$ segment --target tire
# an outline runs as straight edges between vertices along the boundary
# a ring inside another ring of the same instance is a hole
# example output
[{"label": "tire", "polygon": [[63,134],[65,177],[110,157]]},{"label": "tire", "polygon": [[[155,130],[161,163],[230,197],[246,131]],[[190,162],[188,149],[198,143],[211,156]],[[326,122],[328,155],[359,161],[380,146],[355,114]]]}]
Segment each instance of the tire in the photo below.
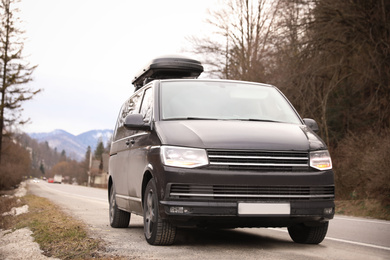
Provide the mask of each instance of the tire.
[{"label": "tire", "polygon": [[303,224],[298,224],[287,228],[290,236],[293,241],[297,243],[308,244],[317,244],[321,243],[324,239],[326,235],[328,228],[328,222],[327,222],[314,226],[307,226]]},{"label": "tire", "polygon": [[114,187],[114,185],[111,185],[110,191],[109,204],[109,214],[110,226],[114,228],[127,228],[129,225],[131,214],[128,212],[121,210],[117,207],[116,199],[115,197],[116,193]]},{"label": "tire", "polygon": [[143,218],[144,220],[144,234],[146,239],[149,244],[154,245],[170,245],[174,243],[176,235],[176,227],[167,221],[162,219],[159,214],[157,191],[155,182],[152,178],[147,185],[144,196]]}]

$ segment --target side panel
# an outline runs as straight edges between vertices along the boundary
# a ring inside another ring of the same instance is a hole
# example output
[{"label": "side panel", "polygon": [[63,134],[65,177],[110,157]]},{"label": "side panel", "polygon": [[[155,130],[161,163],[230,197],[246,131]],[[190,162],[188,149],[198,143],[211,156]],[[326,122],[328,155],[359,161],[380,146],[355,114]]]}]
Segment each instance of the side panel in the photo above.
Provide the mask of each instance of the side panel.
[{"label": "side panel", "polygon": [[[147,167],[148,163],[148,153],[151,145],[150,136],[152,131],[143,131],[139,130],[135,131],[134,135],[130,136],[127,141],[129,145],[128,154],[128,159],[127,163],[128,171],[127,187],[128,189],[129,203],[131,211],[141,214],[142,212],[142,186],[143,176],[144,172]],[[146,88],[140,109],[140,113],[143,117],[145,123],[152,123],[153,97],[153,88]]]},{"label": "side panel", "polygon": [[131,136],[135,134],[136,131],[129,130],[124,127],[125,118],[129,114],[138,113],[140,108],[143,94],[143,90],[137,92],[124,103],[119,113],[117,121],[110,153],[109,168],[109,172],[112,177],[116,194],[116,200],[119,208],[127,211],[131,211],[129,205],[128,188],[127,184],[129,167],[129,149],[131,148],[129,140]]},{"label": "side panel", "polygon": [[128,201],[125,197],[127,196],[127,176],[126,172],[127,172],[126,166],[123,162],[127,161],[127,155],[126,151],[127,147],[125,143],[128,138],[124,138],[112,143],[111,151],[115,150],[117,152],[110,155],[109,168],[109,173],[111,174],[115,188],[116,196],[117,194],[116,200],[119,208],[123,209],[127,211],[129,206]]},{"label": "side panel", "polygon": [[126,184],[128,190],[129,202],[130,207],[131,211],[141,214],[142,212],[142,187],[143,175],[144,171],[148,165],[147,156],[150,146],[148,142],[150,134],[150,132],[141,132],[131,137],[132,146],[129,150],[128,157],[128,178]]}]

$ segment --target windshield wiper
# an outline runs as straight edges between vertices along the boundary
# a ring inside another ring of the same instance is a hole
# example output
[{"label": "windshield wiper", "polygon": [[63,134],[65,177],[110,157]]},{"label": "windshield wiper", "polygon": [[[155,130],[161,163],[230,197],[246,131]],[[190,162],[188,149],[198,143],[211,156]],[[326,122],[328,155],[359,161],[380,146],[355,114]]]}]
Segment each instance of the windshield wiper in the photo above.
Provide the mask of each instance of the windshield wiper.
[{"label": "windshield wiper", "polygon": [[220,120],[215,118],[210,118],[194,117],[181,117],[177,118],[173,118],[163,119],[168,121],[175,120]]},{"label": "windshield wiper", "polygon": [[194,117],[187,117],[187,120],[220,120],[216,118],[208,118]]},{"label": "windshield wiper", "polygon": [[272,122],[281,123],[281,121],[278,121],[266,119],[241,119],[244,121],[249,121],[264,122]]},{"label": "windshield wiper", "polygon": [[279,121],[264,119],[260,119],[242,118],[212,118],[194,117],[179,117],[177,118],[171,118],[165,119],[166,121],[177,120],[211,120],[230,121],[247,121],[264,122],[271,122],[282,123]]}]

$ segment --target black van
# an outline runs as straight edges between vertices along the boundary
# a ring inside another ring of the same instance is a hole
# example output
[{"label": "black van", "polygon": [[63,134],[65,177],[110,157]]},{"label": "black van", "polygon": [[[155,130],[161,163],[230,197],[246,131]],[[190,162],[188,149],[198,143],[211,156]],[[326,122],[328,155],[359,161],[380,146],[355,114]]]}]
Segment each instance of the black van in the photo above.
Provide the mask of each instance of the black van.
[{"label": "black van", "polygon": [[239,227],[287,227],[291,237],[296,243],[318,244],[324,239],[328,228],[328,221],[334,217],[334,178],[331,159],[325,144],[316,134],[318,127],[314,120],[301,118],[283,94],[275,86],[249,82],[226,80],[196,79],[204,69],[198,61],[179,56],[157,58],[145,67],[133,81],[136,91],[122,106],[116,125],[110,152],[108,193],[110,225],[116,228],[128,227],[131,214],[143,215],[145,239],[152,245],[166,245],[174,243],[177,227],[187,226],[232,228]]}]

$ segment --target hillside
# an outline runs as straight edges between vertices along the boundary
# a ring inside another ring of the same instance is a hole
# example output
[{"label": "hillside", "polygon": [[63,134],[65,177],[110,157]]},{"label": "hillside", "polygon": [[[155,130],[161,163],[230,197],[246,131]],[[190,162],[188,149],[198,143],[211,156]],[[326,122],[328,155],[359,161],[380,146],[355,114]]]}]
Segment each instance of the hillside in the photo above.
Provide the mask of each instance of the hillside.
[{"label": "hillside", "polygon": [[76,136],[63,130],[58,129],[51,132],[45,133],[29,133],[28,135],[39,142],[48,142],[49,146],[53,149],[57,149],[58,152],[65,150],[68,157],[79,161],[83,160],[85,156],[88,146],[90,146],[92,151],[94,151],[100,138],[101,138],[105,147],[109,141],[112,135],[113,131],[109,129],[101,130],[93,130],[80,134]]}]

